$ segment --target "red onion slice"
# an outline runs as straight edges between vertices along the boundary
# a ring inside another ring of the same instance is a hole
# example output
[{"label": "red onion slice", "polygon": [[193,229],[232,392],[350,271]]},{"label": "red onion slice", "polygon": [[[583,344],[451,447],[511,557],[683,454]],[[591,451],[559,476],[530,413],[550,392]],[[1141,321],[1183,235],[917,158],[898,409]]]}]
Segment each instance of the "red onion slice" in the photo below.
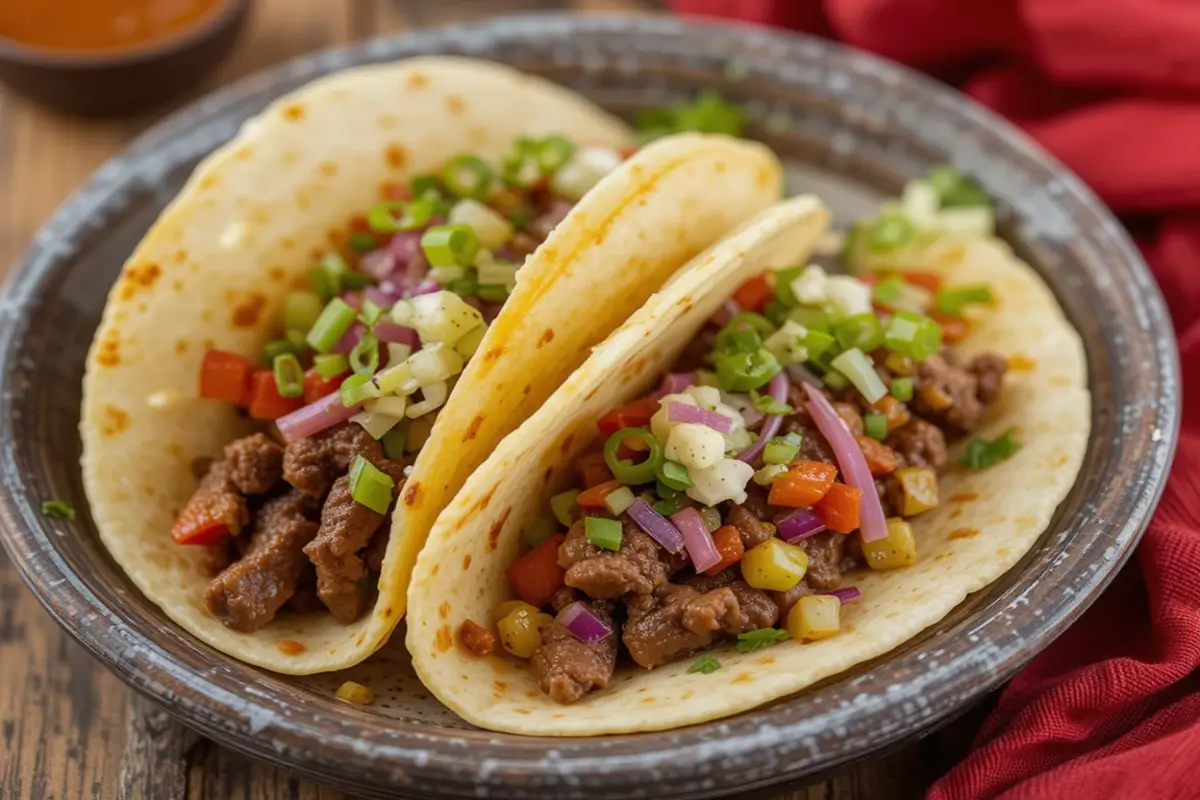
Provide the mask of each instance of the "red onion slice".
[{"label": "red onion slice", "polygon": [[888,533],[885,515],[875,487],[874,480],[860,448],[847,426],[821,392],[813,387],[805,385],[805,390],[809,396],[808,409],[817,427],[828,442],[836,458],[846,484],[863,491],[860,503],[860,531],[864,542],[871,542],[886,538]]},{"label": "red onion slice", "polygon": [[735,315],[741,312],[741,308],[737,302],[731,299],[727,299],[717,311],[711,316],[709,321],[714,325],[718,327],[724,327],[730,320]]},{"label": "red onion slice", "polygon": [[345,421],[361,410],[361,405],[346,407],[341,402],[340,393],[336,391],[324,397],[276,420],[276,424],[284,440],[289,443],[298,439],[314,435],[335,425]]},{"label": "red onion slice", "polygon": [[723,434],[730,434],[733,429],[733,420],[723,414],[683,402],[673,401],[668,404],[668,421],[675,423],[690,423],[703,425]]},{"label": "red onion slice", "polygon": [[360,291],[353,290],[344,292],[339,297],[350,306],[356,310],[361,311],[362,309],[362,292]]},{"label": "red onion slice", "polygon": [[682,393],[686,389],[695,384],[695,372],[687,372],[685,373],[670,373],[664,376],[662,383],[659,390],[659,396]]},{"label": "red onion slice", "polygon": [[810,509],[799,509],[779,520],[777,526],[780,538],[789,543],[794,543],[812,536],[825,530],[826,526],[820,518]]},{"label": "red onion slice", "polygon": [[330,352],[334,354],[349,355],[354,348],[364,336],[366,332],[365,326],[360,323],[355,323],[339,340],[333,347]]},{"label": "red onion slice", "polygon": [[414,329],[397,324],[389,320],[384,319],[379,321],[374,327],[374,333],[379,341],[407,345],[416,349],[419,345],[419,338],[417,333]]},{"label": "red onion slice", "polygon": [[717,549],[698,511],[694,508],[689,507],[673,514],[670,519],[682,534],[683,540],[697,573],[702,572],[714,566],[722,560],[721,554]]},{"label": "red onion slice", "polygon": [[427,294],[435,293],[441,291],[442,287],[433,280],[423,280],[409,291],[409,296],[414,297]]},{"label": "red onion slice", "polygon": [[368,301],[383,309],[388,309],[394,304],[395,300],[387,293],[380,288],[372,286],[363,290],[363,298],[364,302]]},{"label": "red onion slice", "polygon": [[613,631],[606,623],[599,619],[583,601],[577,601],[561,609],[555,620],[564,627],[579,640],[585,643],[593,643],[607,638]]},{"label": "red onion slice", "polygon": [[390,250],[380,248],[367,253],[362,256],[359,263],[359,269],[379,281],[384,279],[396,269],[395,257]]},{"label": "red onion slice", "polygon": [[491,302],[485,302],[481,310],[483,317],[485,323],[489,325],[498,317],[503,307],[503,303]]},{"label": "red onion slice", "polygon": [[852,602],[862,597],[862,592],[855,586],[849,586],[825,592],[818,593],[820,594],[836,596],[842,604]]},{"label": "red onion slice", "polygon": [[[782,415],[768,415],[765,420],[760,430],[758,439],[738,455],[737,459],[752,465],[759,459],[769,440],[775,436],[782,424]],[[786,375],[781,371],[772,378],[768,385],[768,395],[777,403],[786,403],[788,391],[788,381]]]},{"label": "red onion slice", "polygon": [[807,384],[819,388],[823,386],[823,381],[814,373],[802,364],[792,364],[785,367],[788,374],[792,381],[799,385]]},{"label": "red onion slice", "polygon": [[627,511],[628,515],[643,531],[671,553],[675,554],[684,549],[685,539],[678,529],[665,517],[660,514],[654,509],[642,498],[638,498]]}]

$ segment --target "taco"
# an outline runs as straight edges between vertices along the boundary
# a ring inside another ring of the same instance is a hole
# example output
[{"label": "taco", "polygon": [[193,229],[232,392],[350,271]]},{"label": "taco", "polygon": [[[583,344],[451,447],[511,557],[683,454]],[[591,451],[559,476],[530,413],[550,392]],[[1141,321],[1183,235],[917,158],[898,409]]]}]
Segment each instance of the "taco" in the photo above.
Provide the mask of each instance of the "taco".
[{"label": "taco", "polygon": [[[1009,570],[1035,543],[1077,474],[1088,437],[1090,412],[1081,342],[1038,276],[988,233],[990,209],[943,211],[936,196],[930,218],[918,222],[893,205],[848,240],[846,254],[860,274],[839,276],[805,260],[826,214],[810,197],[784,202],[696,259],[618,331],[476,471],[437,523],[413,573],[407,639],[417,672],[440,700],[468,721],[484,728],[536,735],[581,736],[672,728],[741,712],[882,655],[941,619],[966,597]],[[922,264],[922,272],[896,270],[898,261]]]},{"label": "taco", "polygon": [[598,343],[696,252],[778,197],[781,167],[765,148],[715,136],[679,136],[631,153],[631,135],[622,123],[562,88],[494,64],[454,58],[428,58],[349,71],[308,86],[274,104],[201,165],[128,260],[112,293],[88,360],[82,425],[84,483],[103,543],[141,591],[178,624],[209,644],[250,663],[293,675],[332,670],[356,663],[378,648],[404,613],[408,574],[428,529],[472,469],[555,389]]}]

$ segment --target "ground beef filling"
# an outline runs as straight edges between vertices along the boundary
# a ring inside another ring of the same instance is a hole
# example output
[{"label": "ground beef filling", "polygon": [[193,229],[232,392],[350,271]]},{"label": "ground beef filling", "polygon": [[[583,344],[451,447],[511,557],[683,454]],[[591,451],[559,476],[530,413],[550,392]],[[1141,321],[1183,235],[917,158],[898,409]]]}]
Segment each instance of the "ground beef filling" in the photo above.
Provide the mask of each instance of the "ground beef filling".
[{"label": "ground beef filling", "polygon": [[222,459],[205,464],[199,487],[181,513],[218,519],[233,535],[207,549],[203,567],[212,576],[204,597],[209,611],[231,629],[249,633],[270,623],[281,610],[306,613],[325,609],[341,623],[350,623],[363,614],[373,593],[386,549],[388,531],[382,515],[355,502],[350,495],[347,472],[356,455],[362,455],[396,480],[397,494],[403,483],[403,463],[384,458],[381,445],[358,426],[347,422],[312,438],[297,440],[285,448],[261,432],[227,444]]}]

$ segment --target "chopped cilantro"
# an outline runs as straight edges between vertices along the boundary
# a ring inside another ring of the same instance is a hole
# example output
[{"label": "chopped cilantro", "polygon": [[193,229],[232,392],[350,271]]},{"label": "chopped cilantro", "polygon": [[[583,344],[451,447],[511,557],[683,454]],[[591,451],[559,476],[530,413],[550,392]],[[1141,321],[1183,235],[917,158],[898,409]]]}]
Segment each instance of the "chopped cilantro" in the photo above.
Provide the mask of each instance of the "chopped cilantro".
[{"label": "chopped cilantro", "polygon": [[751,653],[785,640],[790,637],[787,631],[774,628],[765,628],[738,635],[737,651],[745,653]]},{"label": "chopped cilantro", "polygon": [[721,664],[715,657],[710,654],[706,654],[699,658],[695,663],[691,665],[687,671],[689,673],[711,674],[721,668]]},{"label": "chopped cilantro", "polygon": [[1011,457],[1022,448],[1022,444],[1013,440],[1012,436],[1016,428],[1010,428],[995,439],[989,441],[977,436],[970,440],[962,456],[960,463],[970,469],[975,470],[985,469]]},{"label": "chopped cilantro", "polygon": [[57,500],[48,500],[41,503],[41,510],[43,515],[48,517],[74,520],[76,515],[75,509],[69,504],[63,501]]}]

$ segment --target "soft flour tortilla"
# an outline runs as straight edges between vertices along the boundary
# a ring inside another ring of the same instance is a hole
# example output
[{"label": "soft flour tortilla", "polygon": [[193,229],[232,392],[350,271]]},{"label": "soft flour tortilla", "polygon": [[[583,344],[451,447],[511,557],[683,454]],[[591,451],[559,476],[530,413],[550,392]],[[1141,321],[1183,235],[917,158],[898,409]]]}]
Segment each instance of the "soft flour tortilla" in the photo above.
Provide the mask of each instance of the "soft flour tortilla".
[{"label": "soft flour tortilla", "polygon": [[511,597],[504,571],[518,553],[518,533],[527,522],[546,513],[548,498],[570,480],[573,462],[595,437],[597,417],[645,393],[713,311],[740,282],[772,264],[801,262],[825,213],[803,198],[765,213],[754,226],[724,240],[596,350],[589,361],[477,471],[439,521],[417,565],[410,594],[408,646],[418,673],[439,699],[469,722],[489,729],[536,735],[582,736],[673,728],[733,714],[794,692],[885,653],[944,617],[967,596],[1005,573],[1033,546],[1076,477],[1088,438],[1090,410],[1081,342],[1041,280],[999,241],[958,242],[941,248],[938,265],[951,283],[988,282],[1002,301],[981,313],[960,352],[999,351],[1013,360],[1002,396],[980,434],[990,438],[1015,425],[1025,446],[1011,459],[977,474],[951,467],[941,479],[942,506],[914,520],[921,562],[903,571],[855,573],[849,580],[861,588],[864,598],[844,607],[842,632],[833,638],[804,645],[789,641],[755,653],[739,653],[729,645],[713,651],[723,666],[714,674],[688,674],[693,657],[651,671],[621,664],[611,685],[568,707],[555,704],[538,688],[529,669],[498,656],[473,658],[456,641],[463,620],[491,624],[496,604]]},{"label": "soft flour tortilla", "polygon": [[282,615],[251,635],[227,629],[205,610],[201,550],[175,545],[169,536],[172,520],[196,487],[190,464],[197,457],[219,455],[224,445],[254,428],[229,405],[196,397],[202,353],[213,347],[256,356],[274,331],[284,292],[303,283],[314,260],[340,235],[351,213],[377,202],[381,185],[440,168],[451,157],[467,151],[497,161],[519,136],[558,133],[578,142],[627,147],[632,139],[624,124],[561,87],[494,64],[456,58],[426,58],[339,73],[278,101],[202,164],[123,267],[89,355],[81,427],[85,486],[101,539],[140,590],[185,629],[219,650],[278,672],[301,674],[339,669],[363,660],[385,640],[404,612],[408,573],[428,529],[470,471],[586,357],[587,348],[604,338],[690,257],[779,196],[781,166],[766,149],[721,137],[681,137],[647,148],[600,182],[520,271],[518,286],[450,398],[410,477],[393,529],[374,610],[353,625],[340,625],[328,614]]}]

